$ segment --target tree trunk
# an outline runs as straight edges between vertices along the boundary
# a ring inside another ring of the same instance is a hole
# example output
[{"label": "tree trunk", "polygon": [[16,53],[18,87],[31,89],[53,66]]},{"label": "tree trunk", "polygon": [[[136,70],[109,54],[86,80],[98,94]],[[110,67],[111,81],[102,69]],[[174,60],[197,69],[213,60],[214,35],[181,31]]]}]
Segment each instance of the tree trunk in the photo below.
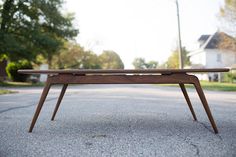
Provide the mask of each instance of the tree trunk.
[{"label": "tree trunk", "polygon": [[6,0],[4,4],[3,3],[2,18],[1,27],[1,31],[5,31],[6,30],[7,22],[9,22],[11,20],[11,16],[12,16],[10,12],[13,6],[13,4],[14,0]]},{"label": "tree trunk", "polygon": [[52,62],[52,55],[48,54],[48,64],[49,70],[51,68]]}]

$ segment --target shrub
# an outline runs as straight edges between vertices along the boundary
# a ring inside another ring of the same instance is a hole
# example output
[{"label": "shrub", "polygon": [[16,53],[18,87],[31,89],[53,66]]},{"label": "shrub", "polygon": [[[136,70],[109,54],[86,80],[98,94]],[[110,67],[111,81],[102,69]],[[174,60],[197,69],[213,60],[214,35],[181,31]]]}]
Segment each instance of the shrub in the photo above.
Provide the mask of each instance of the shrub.
[{"label": "shrub", "polygon": [[224,81],[227,82],[233,83],[234,81],[235,79],[236,81],[236,73],[230,72],[226,73],[224,75]]},{"label": "shrub", "polygon": [[29,75],[23,74],[19,74],[17,71],[20,69],[32,69],[32,65],[29,61],[25,60],[21,60],[17,62],[11,62],[7,65],[6,70],[7,73],[9,78],[13,81],[25,82],[27,79]]}]

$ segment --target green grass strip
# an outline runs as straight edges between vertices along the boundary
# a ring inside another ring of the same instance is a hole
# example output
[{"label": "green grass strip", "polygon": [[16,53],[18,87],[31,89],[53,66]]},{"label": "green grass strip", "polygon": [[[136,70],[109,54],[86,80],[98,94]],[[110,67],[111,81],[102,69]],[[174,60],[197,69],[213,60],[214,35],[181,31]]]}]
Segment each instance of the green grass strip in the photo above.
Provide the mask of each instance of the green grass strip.
[{"label": "green grass strip", "polygon": [[[202,88],[206,90],[219,91],[236,91],[236,84],[234,83],[228,83],[212,82],[202,81],[200,82],[202,87]],[[174,84],[161,84],[161,86],[166,86],[179,87],[178,85]],[[187,87],[185,88],[194,88],[194,86],[189,84],[184,85]]]},{"label": "green grass strip", "polygon": [[5,82],[0,82],[0,87],[31,87],[44,86],[44,83],[37,83],[23,82],[17,82],[3,81]]},{"label": "green grass strip", "polygon": [[17,93],[17,92],[4,89],[0,89],[0,95],[6,94]]}]

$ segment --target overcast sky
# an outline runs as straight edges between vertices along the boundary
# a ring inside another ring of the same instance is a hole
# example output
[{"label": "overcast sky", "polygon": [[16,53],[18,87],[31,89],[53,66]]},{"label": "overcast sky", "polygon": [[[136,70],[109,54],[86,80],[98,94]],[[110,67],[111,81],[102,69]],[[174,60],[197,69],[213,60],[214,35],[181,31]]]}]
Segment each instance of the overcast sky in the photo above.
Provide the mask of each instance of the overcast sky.
[{"label": "overcast sky", "polygon": [[[104,50],[113,50],[119,54],[125,65],[125,68],[132,68],[132,62],[135,57],[144,57],[147,61],[152,60],[160,61],[159,63],[166,61],[172,50],[176,47],[178,39],[176,9],[175,0],[66,0],[66,4],[65,7],[67,11],[74,12],[76,19],[75,24],[79,29],[80,33],[76,39],[79,44],[85,48],[90,49],[99,54]],[[195,49],[196,40],[198,39],[201,34],[211,34],[218,30],[219,23],[217,17],[220,8],[223,4],[223,0],[179,0],[181,27],[182,44],[190,50]]]}]

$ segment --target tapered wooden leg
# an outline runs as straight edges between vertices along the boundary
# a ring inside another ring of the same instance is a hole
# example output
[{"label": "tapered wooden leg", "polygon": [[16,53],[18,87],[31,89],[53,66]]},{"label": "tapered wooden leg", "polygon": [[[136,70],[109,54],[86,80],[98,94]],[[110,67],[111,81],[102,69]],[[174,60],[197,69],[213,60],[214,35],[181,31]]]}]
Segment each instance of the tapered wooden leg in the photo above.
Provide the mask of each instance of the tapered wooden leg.
[{"label": "tapered wooden leg", "polygon": [[33,129],[39,115],[42,107],[49,91],[51,84],[48,82],[46,82],[46,84],[41,95],[41,98],[40,99],[37,107],[33,118],[29,129],[29,132],[32,132]]},{"label": "tapered wooden leg", "polygon": [[217,135],[218,131],[218,130],[213,117],[211,113],[211,111],[208,105],[208,103],[205,96],[200,84],[199,80],[198,80],[194,82],[194,85],[199,96],[205,110],[207,114],[208,118],[210,121],[214,131]]},{"label": "tapered wooden leg", "polygon": [[67,88],[68,84],[64,84],[59,97],[56,105],[51,119],[53,121],[55,117],[59,107],[62,99],[64,95]]},{"label": "tapered wooden leg", "polygon": [[193,108],[190,100],[188,95],[184,84],[182,83],[179,84],[179,85],[182,91],[187,103],[192,114],[194,120],[196,121],[197,119]]}]

